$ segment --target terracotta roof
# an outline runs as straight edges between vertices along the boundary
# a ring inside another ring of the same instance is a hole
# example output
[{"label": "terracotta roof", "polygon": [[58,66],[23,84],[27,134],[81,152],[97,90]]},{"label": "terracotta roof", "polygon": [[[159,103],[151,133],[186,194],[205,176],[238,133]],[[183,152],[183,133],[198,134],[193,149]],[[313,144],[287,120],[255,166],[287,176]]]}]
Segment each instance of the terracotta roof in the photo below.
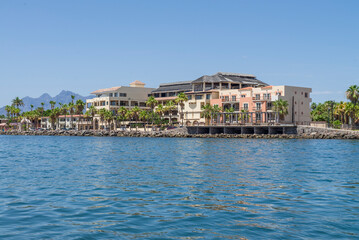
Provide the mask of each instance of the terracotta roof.
[{"label": "terracotta roof", "polygon": [[119,87],[115,87],[102,89],[97,90],[93,92],[91,92],[91,94],[95,94],[107,92],[116,91],[120,89],[121,87],[120,85]]},{"label": "terracotta roof", "polygon": [[253,88],[251,87],[248,87],[239,89],[240,90],[251,90]]},{"label": "terracotta roof", "polygon": [[138,80],[133,81],[135,82],[130,83],[130,85],[134,84],[139,85],[144,85],[146,84]]},{"label": "terracotta roof", "polygon": [[265,86],[267,87],[262,87],[262,89],[270,89],[274,86]]}]

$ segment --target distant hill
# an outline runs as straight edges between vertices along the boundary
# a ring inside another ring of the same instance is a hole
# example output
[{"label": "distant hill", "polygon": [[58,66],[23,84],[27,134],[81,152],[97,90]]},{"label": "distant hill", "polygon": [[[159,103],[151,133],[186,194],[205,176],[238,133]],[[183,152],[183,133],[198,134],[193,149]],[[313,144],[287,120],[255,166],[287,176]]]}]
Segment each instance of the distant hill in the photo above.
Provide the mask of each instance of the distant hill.
[{"label": "distant hill", "polygon": [[[20,108],[22,112],[23,111],[30,111],[31,109],[30,105],[33,105],[35,110],[37,107],[41,107],[41,106],[42,101],[45,105],[44,106],[45,109],[50,109],[51,107],[49,103],[51,101],[55,101],[58,108],[59,104],[59,103],[66,104],[67,104],[72,101],[71,100],[71,95],[75,95],[75,101],[79,99],[84,100],[82,101],[86,102],[86,99],[90,99],[94,97],[92,96],[87,96],[85,97],[70,91],[66,91],[64,90],[54,97],[52,97],[47,93],[42,94],[41,96],[37,98],[27,97],[22,98],[23,101],[25,106]],[[0,109],[0,115],[6,115],[5,106],[1,108]],[[10,106],[11,102],[9,102]]]}]

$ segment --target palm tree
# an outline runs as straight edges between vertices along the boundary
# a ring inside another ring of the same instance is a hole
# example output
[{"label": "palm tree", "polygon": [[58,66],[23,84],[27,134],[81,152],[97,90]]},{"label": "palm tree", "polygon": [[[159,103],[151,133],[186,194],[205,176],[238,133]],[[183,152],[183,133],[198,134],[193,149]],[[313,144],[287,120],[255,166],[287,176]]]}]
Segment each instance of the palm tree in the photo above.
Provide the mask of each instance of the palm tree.
[{"label": "palm tree", "polygon": [[274,110],[274,111],[279,113],[280,120],[284,120],[285,117],[288,113],[288,102],[282,99],[281,99],[274,101],[272,105]]},{"label": "palm tree", "polygon": [[31,111],[33,111],[34,104],[33,106],[32,104],[30,105]]},{"label": "palm tree", "polygon": [[80,99],[78,99],[75,104],[75,111],[77,115],[78,113],[79,117],[79,121],[83,120],[82,119],[82,117],[83,111],[85,107],[85,103]]},{"label": "palm tree", "polygon": [[209,122],[212,116],[213,111],[213,107],[208,103],[205,105],[201,106],[201,110],[202,110],[201,114],[201,118],[205,118],[206,125],[209,125]]},{"label": "palm tree", "polygon": [[144,131],[146,131],[146,123],[149,117],[149,115],[148,111],[144,110],[141,110],[139,113],[139,118],[144,124]]},{"label": "palm tree", "polygon": [[176,99],[175,100],[176,103],[180,105],[181,111],[182,126],[183,126],[184,116],[183,112],[184,108],[185,102],[188,101],[188,97],[182,92],[178,94]]},{"label": "palm tree", "polygon": [[43,117],[44,109],[44,104],[45,103],[41,102],[41,117]]},{"label": "palm tree", "polygon": [[126,118],[126,117],[128,110],[124,107],[123,106],[119,108],[118,111],[118,119],[120,122],[120,126],[121,124],[121,122],[127,119]]},{"label": "palm tree", "polygon": [[222,108],[217,105],[214,105],[212,109],[213,115],[214,118],[215,116],[218,122],[218,118],[219,114],[224,110]]},{"label": "palm tree", "polygon": [[19,106],[24,106],[23,100],[18,97],[16,97],[16,98],[12,100],[12,105],[17,108],[21,107]]},{"label": "palm tree", "polygon": [[156,113],[159,115],[160,119],[161,123],[162,121],[162,116],[164,112],[164,106],[161,104],[159,104],[156,109]]},{"label": "palm tree", "polygon": [[172,100],[168,102],[167,103],[164,108],[164,111],[169,113],[169,123],[172,127],[172,115],[173,111],[177,108],[174,102]]},{"label": "palm tree", "polygon": [[353,85],[351,86],[347,89],[346,94],[347,99],[348,99],[355,105],[357,105],[359,98],[359,87],[357,85]]},{"label": "palm tree", "polygon": [[86,112],[90,117],[91,115],[91,119],[93,127],[93,131],[95,131],[95,123],[94,118],[97,113],[97,109],[92,105],[88,108],[90,109]]},{"label": "palm tree", "polygon": [[10,105],[6,105],[5,108],[6,113],[7,111],[7,118],[10,118],[10,115],[12,110]]},{"label": "palm tree", "polygon": [[75,111],[75,104],[72,102],[71,101],[68,105],[68,107],[70,114],[70,128],[73,128],[73,115]]},{"label": "palm tree", "polygon": [[65,115],[65,126],[64,127],[66,128],[67,117],[68,109],[68,105],[67,104],[63,104],[62,103],[61,108],[60,110],[61,114]]},{"label": "palm tree", "polygon": [[154,116],[154,108],[158,105],[158,101],[152,96],[150,96],[146,102],[146,106],[150,107],[151,109],[152,120],[152,124],[153,126]]},{"label": "palm tree", "polygon": [[337,115],[341,122],[344,123],[345,109],[345,105],[343,101],[339,102],[341,103],[336,104],[334,111],[334,114]]},{"label": "palm tree", "polygon": [[133,112],[130,110],[129,109],[126,113],[125,118],[126,119],[129,121],[129,129],[131,132],[131,122],[133,118]]},{"label": "palm tree", "polygon": [[355,103],[347,103],[345,106],[345,114],[348,116],[349,124],[354,125],[354,123],[355,123],[357,119],[356,120],[356,116],[359,111],[359,106],[354,104]]},{"label": "palm tree", "polygon": [[104,116],[104,118],[109,126],[109,130],[111,131],[112,130],[111,127],[111,123],[113,122],[114,118],[113,112],[108,110],[106,110]]},{"label": "palm tree", "polygon": [[139,107],[137,106],[135,106],[132,110],[131,108],[132,115],[135,120],[136,126],[136,130],[137,132],[138,128],[137,124],[139,116],[139,112],[141,111]]},{"label": "palm tree", "polygon": [[50,101],[49,104],[50,102],[51,110],[53,110],[55,105],[56,105],[56,102],[54,101]]},{"label": "palm tree", "polygon": [[54,130],[55,128],[56,123],[60,122],[59,121],[58,119],[60,115],[61,111],[61,109],[60,109],[56,107],[57,108],[55,108],[51,110],[49,118],[51,122],[52,129]]},{"label": "palm tree", "polygon": [[104,126],[103,121],[104,123],[106,112],[107,110],[104,108],[103,108],[99,110],[98,113],[99,114],[102,125]]}]

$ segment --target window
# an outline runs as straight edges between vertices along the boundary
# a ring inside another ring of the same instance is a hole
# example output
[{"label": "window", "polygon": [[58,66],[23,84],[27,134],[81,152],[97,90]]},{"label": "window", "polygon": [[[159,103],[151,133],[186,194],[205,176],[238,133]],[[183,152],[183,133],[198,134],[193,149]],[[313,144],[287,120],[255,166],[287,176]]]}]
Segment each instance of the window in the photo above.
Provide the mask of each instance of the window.
[{"label": "window", "polygon": [[262,115],[261,113],[256,113],[256,121],[261,121],[261,116],[262,118],[261,114]]},{"label": "window", "polygon": [[236,96],[232,96],[232,101],[236,101]]},{"label": "window", "polygon": [[256,100],[260,100],[260,94],[256,94],[255,97]]},{"label": "window", "polygon": [[128,101],[120,101],[120,106],[129,106],[129,105]]},{"label": "window", "polygon": [[113,93],[109,93],[109,97],[113,97]]},{"label": "window", "polygon": [[118,93],[114,93],[114,97],[118,97]]},{"label": "window", "polygon": [[248,110],[248,103],[244,103],[243,105],[243,109],[246,110]]},{"label": "window", "polygon": [[225,101],[229,101],[229,96],[225,96]]},{"label": "window", "polygon": [[98,94],[97,97],[101,97],[102,95],[103,94]]},{"label": "window", "polygon": [[308,93],[305,93],[305,98],[308,98]]},{"label": "window", "polygon": [[119,96],[122,97],[127,97],[127,94],[125,93],[119,93]]},{"label": "window", "polygon": [[146,102],[141,102],[139,103],[140,107],[146,107],[146,105],[147,107]]},{"label": "window", "polygon": [[175,93],[174,92],[170,92],[169,95],[170,97],[175,96]]},{"label": "window", "polygon": [[109,104],[107,100],[106,103],[107,106]]},{"label": "window", "polygon": [[202,95],[195,95],[195,99],[198,100],[202,99]]},{"label": "window", "polygon": [[267,110],[271,110],[272,108],[272,102],[267,102]]},{"label": "window", "polygon": [[206,98],[207,100],[211,98],[211,95],[210,94],[206,94]]},{"label": "window", "polygon": [[[158,98],[160,96],[159,93],[155,93],[154,96],[156,98]],[[149,95],[150,95],[150,94],[149,93]]]},{"label": "window", "polygon": [[256,103],[256,110],[261,110],[261,103]]},{"label": "window", "polygon": [[240,96],[242,97],[240,98],[245,98],[247,96],[244,94]]},{"label": "window", "polygon": [[188,96],[188,100],[192,100],[192,95],[188,95],[187,98]]},{"label": "window", "polygon": [[267,94],[263,94],[264,100],[270,100],[271,96],[271,94],[269,93]]}]

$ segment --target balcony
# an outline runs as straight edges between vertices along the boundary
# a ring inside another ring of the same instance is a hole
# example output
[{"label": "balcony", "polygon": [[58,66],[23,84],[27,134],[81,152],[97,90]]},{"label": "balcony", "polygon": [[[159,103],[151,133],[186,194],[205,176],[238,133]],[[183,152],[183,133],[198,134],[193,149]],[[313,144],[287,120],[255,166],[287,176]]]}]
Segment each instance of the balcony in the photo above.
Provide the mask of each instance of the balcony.
[{"label": "balcony", "polygon": [[274,98],[268,97],[258,97],[260,98],[256,97],[251,98],[254,100],[252,101],[274,101],[272,99]]}]

